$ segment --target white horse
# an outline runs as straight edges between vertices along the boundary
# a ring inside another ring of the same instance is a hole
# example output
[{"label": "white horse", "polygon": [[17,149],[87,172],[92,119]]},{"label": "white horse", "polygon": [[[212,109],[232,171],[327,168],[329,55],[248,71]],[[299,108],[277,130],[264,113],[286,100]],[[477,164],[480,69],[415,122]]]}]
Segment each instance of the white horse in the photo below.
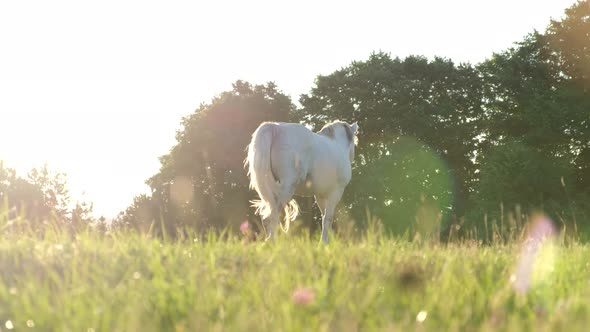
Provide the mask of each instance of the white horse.
[{"label": "white horse", "polygon": [[255,189],[261,199],[252,201],[257,213],[261,216],[268,239],[273,240],[277,231],[281,211],[285,211],[285,223],[284,232],[288,231],[289,223],[297,217],[300,210],[292,195],[307,196],[314,195],[322,214],[322,240],[328,244],[328,234],[335,208],[351,178],[351,164],[354,158],[354,152],[357,139],[358,126],[356,122],[351,125],[340,120],[325,125],[317,134],[300,124],[267,122],[261,124],[253,134],[248,149],[248,154],[245,161],[250,179],[250,188]]}]

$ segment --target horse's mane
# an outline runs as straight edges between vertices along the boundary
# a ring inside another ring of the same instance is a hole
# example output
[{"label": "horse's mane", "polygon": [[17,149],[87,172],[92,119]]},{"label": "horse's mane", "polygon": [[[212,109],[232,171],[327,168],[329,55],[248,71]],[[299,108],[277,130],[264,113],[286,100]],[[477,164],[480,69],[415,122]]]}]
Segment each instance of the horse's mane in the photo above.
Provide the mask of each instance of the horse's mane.
[{"label": "horse's mane", "polygon": [[356,140],[352,131],[352,130],[349,125],[345,122],[338,120],[337,120],[323,126],[318,133],[319,134],[329,137],[333,139],[335,138],[335,129],[337,126],[341,126],[344,128],[349,144],[353,142],[354,141],[356,145]]}]

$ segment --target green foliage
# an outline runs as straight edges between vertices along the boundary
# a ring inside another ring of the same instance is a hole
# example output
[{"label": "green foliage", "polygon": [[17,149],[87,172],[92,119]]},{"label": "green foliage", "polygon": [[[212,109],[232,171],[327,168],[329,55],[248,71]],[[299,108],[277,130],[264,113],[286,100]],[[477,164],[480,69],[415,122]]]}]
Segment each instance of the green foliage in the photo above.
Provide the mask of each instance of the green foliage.
[{"label": "green foliage", "polygon": [[413,222],[415,213],[424,198],[438,202],[439,207],[461,213],[475,176],[474,152],[477,147],[481,109],[481,82],[477,72],[472,66],[465,64],[456,66],[452,61],[439,58],[429,61],[425,58],[412,56],[402,60],[380,53],[371,55],[367,62],[357,62],[330,75],[318,77],[316,86],[309,95],[301,96],[302,117],[317,127],[325,121],[339,118],[349,121],[360,121],[361,131],[353,181],[345,193],[344,200],[352,210],[362,214],[366,206],[381,216],[398,217],[391,220],[402,228],[390,224],[392,230],[401,230]]},{"label": "green foliage", "polygon": [[428,222],[435,223],[441,223],[439,212],[445,210],[445,225],[450,210],[453,205],[453,185],[451,175],[443,161],[430,149],[422,143],[414,139],[402,136],[392,147],[388,154],[367,165],[358,166],[356,176],[352,180],[350,186],[354,192],[355,199],[348,208],[358,213],[353,213],[353,217],[357,220],[362,220],[363,215],[357,212],[365,213],[363,207],[367,206],[371,212],[378,215],[382,218],[387,229],[401,235],[415,224],[418,211],[425,208],[433,209],[437,211]]},{"label": "green foliage", "polygon": [[114,222],[114,227],[122,229],[133,229],[146,234],[150,229],[158,220],[158,207],[150,196],[143,194],[134,198],[133,202],[125,211],[120,213],[118,217]]},{"label": "green foliage", "polygon": [[576,3],[565,11],[566,17],[560,21],[552,21],[547,31],[547,44],[552,50],[553,63],[556,65],[554,71],[559,72],[559,76],[564,80],[569,82],[572,88],[579,90],[579,92],[586,93],[590,91],[590,54],[588,50],[590,47],[590,2],[578,0]]},{"label": "green foliage", "polygon": [[572,102],[566,92],[561,79],[557,77],[558,73],[553,72],[548,56],[547,46],[544,42],[545,36],[536,33],[528,36],[518,47],[496,55],[492,58],[479,66],[485,82],[485,111],[486,117],[485,134],[490,145],[498,144],[507,139],[519,139],[530,146],[554,155],[562,154],[570,154],[571,145],[576,139],[575,123],[582,115],[577,107],[568,107]]},{"label": "green foliage", "polygon": [[483,160],[482,165],[478,190],[473,199],[473,207],[469,219],[477,221],[483,220],[483,215],[488,214],[490,218],[499,220],[500,204],[512,209],[512,204],[518,204],[524,213],[531,213],[535,211],[544,211],[555,217],[562,215],[568,208],[568,198],[565,190],[574,184],[573,171],[570,163],[541,153],[518,141],[513,141],[501,145],[489,151]]},{"label": "green foliage", "polygon": [[[590,121],[590,97],[588,69],[590,65],[590,56],[586,50],[590,42],[590,4],[582,0],[567,10],[563,21],[552,21],[545,33],[532,33],[514,47],[500,53],[478,66],[484,81],[484,118],[482,135],[484,139],[477,159],[480,165],[479,183],[473,196],[470,217],[476,223],[482,220],[482,215],[487,214],[499,218],[501,204],[517,204],[527,211],[539,208],[568,223],[579,221],[588,222],[585,204],[589,189]],[[586,216],[580,219],[576,215]]]},{"label": "green foliage", "polygon": [[[303,118],[315,125],[337,118],[360,122],[362,131],[353,181],[343,199],[358,219],[366,207],[390,223],[389,228],[395,231],[408,228],[425,200],[437,201],[436,207],[454,223],[466,215],[481,225],[483,214],[496,212],[502,202],[533,208],[547,209],[569,221],[575,221],[576,209],[587,216],[583,203],[589,189],[590,99],[588,84],[589,53],[584,51],[590,43],[590,7],[586,0],[568,9],[564,21],[553,21],[545,34],[535,32],[508,50],[495,55],[489,60],[475,67],[464,65],[455,66],[451,61],[437,58],[430,62],[424,58],[411,56],[403,60],[381,53],[373,54],[366,62],[356,62],[327,76],[320,76],[310,94],[301,97]],[[435,155],[429,163],[416,163],[411,154],[395,153],[401,137],[416,139]],[[437,178],[446,185],[438,192],[429,191],[428,185]],[[449,201],[451,210],[445,210]]]},{"label": "green foliage", "polygon": [[551,159],[521,143],[511,142],[500,146],[488,154],[482,166],[480,184],[481,188],[478,193],[482,196],[480,201],[509,202],[518,202],[522,204],[529,205],[533,208],[542,208],[545,202],[550,200],[561,201],[564,197],[563,188],[566,180],[571,186],[571,169],[567,169],[571,166],[566,161]]},{"label": "green foliage", "polygon": [[590,1],[578,1],[576,4],[566,10],[566,17],[560,21],[552,21],[546,33],[546,44],[550,52],[553,71],[559,79],[560,84],[558,91],[565,101],[562,107],[571,110],[563,120],[571,122],[565,133],[572,138],[570,142],[577,176],[577,191],[583,191],[586,195],[590,195],[590,61]]},{"label": "green foliage", "polygon": [[56,220],[62,225],[66,225],[73,231],[78,230],[95,221],[91,215],[92,211],[92,203],[81,201],[71,202],[64,173],[52,173],[46,165],[38,169],[34,168],[28,174],[26,179],[17,175],[14,169],[7,168],[0,160],[0,207],[5,209],[9,219],[14,219],[18,218],[27,221],[33,229],[43,229],[49,220]]},{"label": "green foliage", "polygon": [[479,66],[485,81],[486,133],[491,144],[499,144],[506,140],[517,139],[542,153],[572,162],[579,168],[588,169],[584,159],[590,144],[590,126],[588,110],[590,109],[590,56],[587,51],[590,41],[590,7],[588,1],[581,1],[567,10],[565,19],[561,21],[552,21],[545,34],[536,32],[528,36],[515,47],[497,55]]}]

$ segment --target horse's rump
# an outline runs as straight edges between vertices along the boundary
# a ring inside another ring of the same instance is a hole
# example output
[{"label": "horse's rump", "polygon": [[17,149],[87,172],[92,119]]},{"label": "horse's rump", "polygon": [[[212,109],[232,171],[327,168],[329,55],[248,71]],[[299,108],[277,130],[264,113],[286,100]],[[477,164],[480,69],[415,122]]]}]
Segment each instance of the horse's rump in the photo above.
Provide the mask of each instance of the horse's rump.
[{"label": "horse's rump", "polygon": [[[248,174],[250,178],[250,187],[258,192],[260,199],[252,201],[257,213],[264,219],[270,216],[272,209],[284,209],[285,215],[285,232],[289,227],[289,223],[296,218],[299,213],[299,207],[294,199],[286,199],[287,194],[281,192],[281,179],[292,176],[296,176],[296,171],[294,167],[294,152],[289,150],[297,146],[288,142],[294,139],[292,132],[298,132],[298,136],[306,132],[313,134],[308,129],[301,125],[267,122],[259,126],[252,136],[252,140],[248,147],[248,155],[245,162],[248,167]],[[298,126],[303,127],[305,131],[301,130]]]}]

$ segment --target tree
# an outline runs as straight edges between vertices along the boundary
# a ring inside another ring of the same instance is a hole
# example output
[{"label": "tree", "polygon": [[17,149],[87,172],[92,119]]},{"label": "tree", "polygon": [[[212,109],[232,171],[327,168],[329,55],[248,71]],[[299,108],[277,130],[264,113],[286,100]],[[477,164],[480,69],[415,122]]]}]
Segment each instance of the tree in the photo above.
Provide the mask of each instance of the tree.
[{"label": "tree", "polygon": [[145,233],[149,231],[153,227],[158,225],[155,223],[160,221],[158,213],[159,210],[151,196],[143,194],[135,197],[132,204],[124,211],[120,213],[114,221],[113,227],[120,229],[131,229]]},{"label": "tree", "polygon": [[30,184],[42,191],[44,204],[47,208],[53,211],[57,216],[57,218],[65,218],[69,211],[68,205],[70,200],[69,192],[67,186],[66,175],[63,173],[59,173],[51,174],[46,164],[39,169],[34,168],[28,173],[27,180]]},{"label": "tree", "polygon": [[590,118],[589,114],[590,104],[590,1],[578,1],[578,2],[566,10],[566,17],[560,21],[552,21],[546,33],[546,46],[549,51],[554,65],[552,69],[559,80],[560,86],[559,93],[568,101],[567,106],[571,110],[570,125],[567,129],[571,139],[571,150],[574,157],[573,161],[576,172],[577,191],[590,196]]},{"label": "tree", "polygon": [[92,215],[92,203],[76,201],[75,206],[71,207],[72,202],[70,198],[65,174],[51,172],[47,165],[37,168],[33,168],[28,174],[26,178],[19,177],[13,169],[7,168],[0,160],[0,200],[5,205],[0,207],[9,211],[9,219],[23,217],[35,229],[41,229],[45,223],[50,222],[66,227],[75,232],[95,221]]},{"label": "tree", "polygon": [[475,177],[474,152],[477,148],[481,109],[481,82],[476,69],[467,64],[456,65],[450,60],[439,58],[429,61],[422,57],[410,56],[403,60],[381,53],[375,53],[366,62],[356,62],[327,76],[320,76],[310,94],[300,97],[303,108],[300,112],[303,119],[317,127],[329,120],[340,119],[359,122],[361,129],[355,173],[349,189],[345,193],[343,200],[356,214],[357,219],[361,219],[366,207],[389,222],[390,229],[401,231],[413,222],[418,207],[425,201],[431,201],[448,215],[452,213],[461,215]]},{"label": "tree", "polygon": [[[474,212],[481,214],[482,210],[501,204],[519,204],[529,207],[547,207],[549,201],[561,207],[570,206],[572,199],[575,206],[576,197],[588,192],[590,141],[590,88],[589,82],[590,55],[587,50],[590,45],[590,4],[586,1],[580,1],[566,11],[566,17],[561,21],[552,21],[545,33],[533,32],[514,47],[495,55],[479,66],[484,82],[484,142],[480,158],[483,165]],[[565,195],[563,185],[567,186],[571,196]]]},{"label": "tree", "polygon": [[[198,230],[236,225],[244,220],[253,216],[249,201],[254,198],[254,193],[249,190],[244,162],[246,155],[246,148],[252,134],[262,121],[294,121],[293,114],[295,107],[288,96],[281,93],[273,83],[253,86],[247,82],[237,81],[232,90],[222,93],[209,104],[202,104],[194,113],[182,119],[182,128],[176,135],[177,143],[169,153],[160,158],[161,166],[160,171],[146,181],[152,190],[151,197],[138,197],[133,206],[120,216],[118,221],[130,224],[143,224],[154,221],[158,224],[163,222],[169,235],[176,232],[178,228],[189,226]],[[150,217],[137,217],[144,206],[149,206]]]},{"label": "tree", "polygon": [[508,210],[516,205],[520,206],[523,212],[533,212],[539,209],[556,216],[555,209],[567,207],[566,195],[564,195],[564,187],[571,187],[573,179],[571,175],[572,171],[571,166],[567,160],[552,158],[515,139],[500,145],[486,154],[482,164],[479,190],[474,198],[472,219],[477,222],[483,220],[483,214],[487,214],[500,220],[500,203]]}]

